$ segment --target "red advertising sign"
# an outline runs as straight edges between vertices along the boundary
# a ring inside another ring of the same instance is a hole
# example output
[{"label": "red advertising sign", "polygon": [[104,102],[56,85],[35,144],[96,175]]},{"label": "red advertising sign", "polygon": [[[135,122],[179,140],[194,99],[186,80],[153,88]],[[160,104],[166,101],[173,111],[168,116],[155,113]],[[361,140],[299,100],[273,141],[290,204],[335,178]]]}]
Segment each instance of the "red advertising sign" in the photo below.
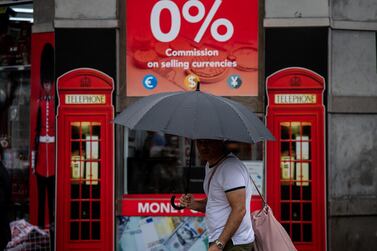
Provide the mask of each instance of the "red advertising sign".
[{"label": "red advertising sign", "polygon": [[[151,195],[153,194],[136,194],[134,195],[123,195],[122,210],[122,215],[125,216],[204,216],[203,213],[188,209],[180,210],[176,210],[172,207],[170,203],[170,199],[171,195],[161,194]],[[203,199],[207,197],[203,194],[194,194],[195,199]],[[176,199],[176,205],[180,202]],[[181,197],[178,194],[176,198]]]},{"label": "red advertising sign", "polygon": [[[123,194],[121,215],[124,216],[191,216],[202,217],[205,215],[203,213],[188,209],[176,210],[171,206],[170,202],[171,194]],[[260,210],[262,207],[262,199],[258,196],[253,196],[251,202],[251,211]],[[192,194],[197,199],[205,199],[207,195],[203,194]],[[175,204],[179,206],[179,199],[182,194],[177,194]]]},{"label": "red advertising sign", "polygon": [[127,96],[144,96],[159,92],[191,90],[196,88],[197,81],[201,82],[201,90],[218,95],[229,96],[256,96],[258,91],[258,0],[166,0],[162,1],[154,0],[129,0],[126,7],[127,13],[126,29],[127,37]]}]

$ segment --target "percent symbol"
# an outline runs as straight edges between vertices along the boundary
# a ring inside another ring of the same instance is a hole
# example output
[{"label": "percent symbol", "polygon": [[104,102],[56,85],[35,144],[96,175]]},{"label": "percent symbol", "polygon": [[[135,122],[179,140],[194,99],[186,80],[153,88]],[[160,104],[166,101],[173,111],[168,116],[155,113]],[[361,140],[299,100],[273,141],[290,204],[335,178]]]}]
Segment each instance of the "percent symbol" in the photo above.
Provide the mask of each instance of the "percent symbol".
[{"label": "percent symbol", "polygon": [[[164,0],[156,3],[153,7],[150,18],[151,31],[156,39],[162,42],[169,42],[175,39],[178,35],[180,31],[181,25],[180,12],[178,6],[172,1]],[[221,6],[222,0],[215,0],[214,3],[201,26],[194,39],[195,42],[199,43],[207,30],[211,22],[213,22],[210,28],[211,35],[216,41],[223,42],[228,41],[233,36],[234,30],[233,24],[228,19],[220,18],[213,21],[213,19],[219,8]],[[196,23],[202,21],[205,15],[205,7],[200,0],[189,0],[183,5],[182,14],[185,20],[191,23]],[[161,31],[160,20],[161,12],[165,9],[171,13],[171,26],[169,31],[165,33]],[[225,34],[220,34],[218,30],[220,26],[224,26],[226,30]],[[195,16],[190,13],[190,8],[196,8],[198,12]]]}]

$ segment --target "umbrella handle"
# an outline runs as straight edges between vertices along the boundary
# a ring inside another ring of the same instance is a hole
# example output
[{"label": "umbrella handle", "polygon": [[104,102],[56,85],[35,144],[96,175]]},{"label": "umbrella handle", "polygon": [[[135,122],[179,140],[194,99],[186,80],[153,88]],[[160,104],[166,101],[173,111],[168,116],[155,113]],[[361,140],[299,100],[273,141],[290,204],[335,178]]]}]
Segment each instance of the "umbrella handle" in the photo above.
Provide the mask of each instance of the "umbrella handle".
[{"label": "umbrella handle", "polygon": [[182,210],[186,207],[180,206],[175,205],[175,197],[177,196],[173,195],[170,200],[171,205],[174,209],[178,210]]},{"label": "umbrella handle", "polygon": [[[187,174],[187,179],[185,191],[185,194],[187,194],[189,190],[190,180],[190,172],[192,164],[192,160],[194,155],[194,141],[195,140],[191,139],[190,148],[190,153],[189,166]],[[186,207],[180,206],[175,205],[175,200],[176,196],[174,194],[171,198],[170,203],[173,208],[177,210],[181,210],[185,208]],[[197,87],[197,91],[201,91],[199,89],[199,83],[198,81]]]}]

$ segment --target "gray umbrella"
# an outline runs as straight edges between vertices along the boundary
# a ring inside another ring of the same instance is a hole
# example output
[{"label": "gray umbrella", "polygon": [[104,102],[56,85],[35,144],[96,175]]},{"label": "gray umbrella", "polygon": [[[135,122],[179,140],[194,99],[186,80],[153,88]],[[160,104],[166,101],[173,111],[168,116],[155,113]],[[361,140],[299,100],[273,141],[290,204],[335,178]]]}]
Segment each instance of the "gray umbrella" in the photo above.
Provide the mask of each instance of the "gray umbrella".
[{"label": "gray umbrella", "polygon": [[192,139],[208,139],[227,140],[250,143],[255,143],[264,140],[270,140],[274,139],[272,135],[256,115],[247,108],[239,103],[222,97],[216,96],[200,91],[193,91],[189,92],[181,92],[161,93],[145,97],[141,99],[126,109],[115,118],[115,123],[123,125],[131,129],[141,130],[154,131],[181,136]]},{"label": "gray umbrella", "polygon": [[[256,115],[240,103],[221,97],[202,92],[197,90],[189,92],[175,92],[154,94],[143,98],[139,100],[116,116],[114,122],[125,126],[131,129],[161,132],[181,136],[192,139],[191,146],[190,162],[188,172],[191,166],[191,161],[193,154],[193,140],[198,139],[210,139],[235,141],[249,143],[255,143],[264,140],[274,140],[273,136]],[[188,188],[189,182],[187,181],[186,194],[190,188]],[[182,209],[177,207],[172,203],[173,208]],[[189,172],[186,179],[189,179]]]}]

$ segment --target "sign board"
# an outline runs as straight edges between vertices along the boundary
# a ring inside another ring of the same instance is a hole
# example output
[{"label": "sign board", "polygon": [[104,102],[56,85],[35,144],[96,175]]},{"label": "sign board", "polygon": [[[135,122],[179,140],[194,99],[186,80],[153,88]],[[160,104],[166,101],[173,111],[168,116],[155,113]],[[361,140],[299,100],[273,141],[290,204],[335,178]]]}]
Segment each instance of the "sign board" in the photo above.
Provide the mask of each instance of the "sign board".
[{"label": "sign board", "polygon": [[[180,210],[176,210],[171,206],[170,201],[170,194],[140,194],[136,195],[124,194],[123,197],[122,215],[125,216],[204,216],[203,213],[188,209]],[[194,194],[195,199],[204,199],[206,195],[202,194]],[[176,195],[176,203],[178,206],[179,202],[180,195]]]},{"label": "sign board", "polygon": [[274,100],[275,104],[316,104],[316,95],[314,94],[275,94],[274,96]]},{"label": "sign board", "polygon": [[196,88],[196,84],[199,80],[201,84],[201,90],[218,95],[235,96],[258,96],[258,0],[235,0],[231,1],[217,0],[199,0],[195,1],[179,0],[166,1],[146,0],[139,1],[127,1],[126,14],[127,53],[126,58],[127,96],[144,96],[160,92],[192,90]]},{"label": "sign board", "polygon": [[65,104],[106,104],[106,99],[105,95],[101,95],[81,94],[79,95],[65,95]]}]

